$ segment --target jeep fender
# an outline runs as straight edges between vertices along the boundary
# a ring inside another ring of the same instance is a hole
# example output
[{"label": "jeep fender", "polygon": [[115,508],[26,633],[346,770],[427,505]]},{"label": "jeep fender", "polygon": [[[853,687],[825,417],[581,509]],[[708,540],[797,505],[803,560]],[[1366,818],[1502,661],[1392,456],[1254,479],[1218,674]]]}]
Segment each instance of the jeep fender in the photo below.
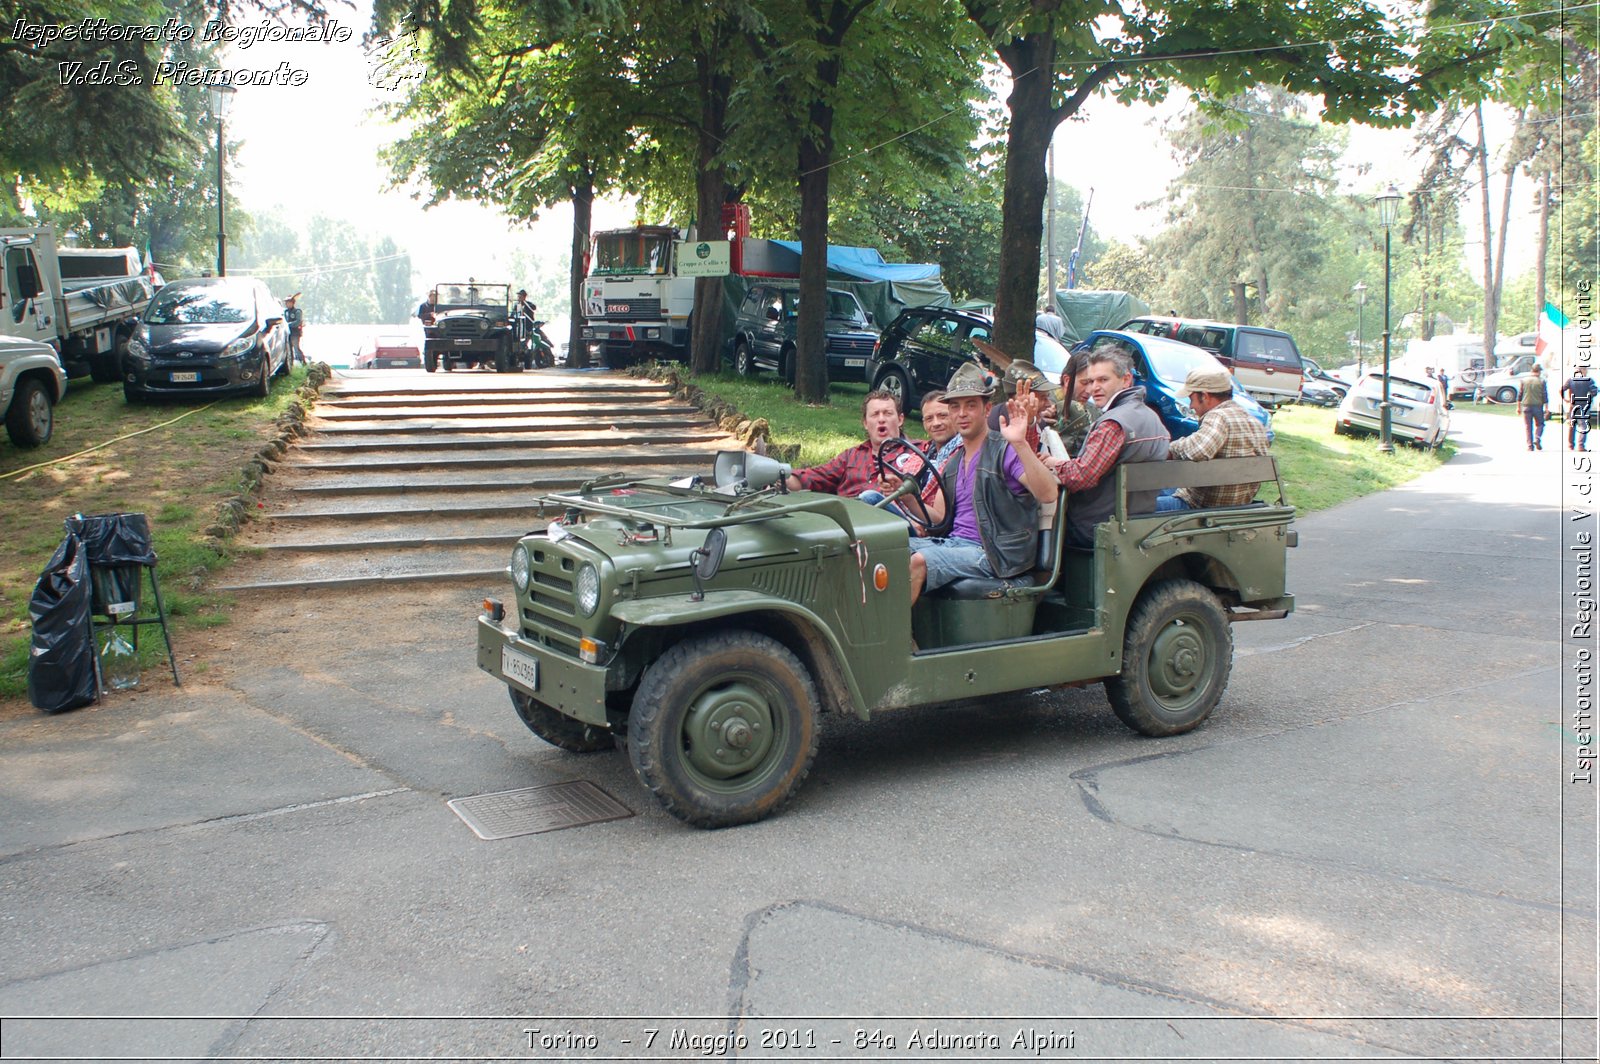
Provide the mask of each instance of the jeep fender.
[{"label": "jeep fender", "polygon": [[[619,602],[610,608],[610,616],[628,626],[646,628],[681,628],[740,616],[756,620],[759,614],[781,622],[796,638],[782,640],[806,662],[831,708],[851,712],[865,720],[867,715],[857,681],[845,664],[847,659],[837,637],[814,612],[792,602],[750,590],[707,591],[702,601],[694,602],[685,597],[638,599]],[[772,627],[758,622],[753,624],[746,622],[749,628]]]}]

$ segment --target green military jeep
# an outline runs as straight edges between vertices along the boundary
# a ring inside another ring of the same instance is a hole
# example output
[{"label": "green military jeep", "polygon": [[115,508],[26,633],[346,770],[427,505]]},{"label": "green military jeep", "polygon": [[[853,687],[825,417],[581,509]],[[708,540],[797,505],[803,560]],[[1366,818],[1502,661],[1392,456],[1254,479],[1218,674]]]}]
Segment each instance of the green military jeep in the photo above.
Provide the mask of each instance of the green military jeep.
[{"label": "green military jeep", "polygon": [[[719,827],[758,820],[776,810],[804,780],[818,746],[818,716],[824,712],[871,715],[904,707],[1102,680],[1114,711],[1128,726],[1149,737],[1183,733],[1203,723],[1223,695],[1232,662],[1231,621],[1286,617],[1294,602],[1285,589],[1286,550],[1296,539],[1274,459],[1268,457],[1121,466],[1116,513],[1097,527],[1093,550],[1061,547],[1062,506],[1041,520],[1038,571],[1007,581],[960,581],[909,605],[908,527],[901,517],[852,499],[782,489],[787,467],[744,452],[721,452],[712,483],[606,477],[541,502],[558,513],[546,530],[525,536],[512,552],[513,606],[489,599],[478,627],[478,666],[506,683],[519,718],[540,738],[572,753],[607,750],[623,739],[639,778],[673,814],[698,827]],[[1278,491],[1275,503],[1135,516],[1126,511],[1129,490],[1271,481]]]}]

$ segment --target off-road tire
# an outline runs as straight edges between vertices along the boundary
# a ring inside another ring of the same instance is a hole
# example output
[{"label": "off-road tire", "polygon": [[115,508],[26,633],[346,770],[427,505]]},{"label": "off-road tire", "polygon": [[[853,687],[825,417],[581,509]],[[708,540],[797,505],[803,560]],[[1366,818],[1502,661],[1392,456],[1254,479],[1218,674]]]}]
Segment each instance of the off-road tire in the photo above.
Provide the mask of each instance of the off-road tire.
[{"label": "off-road tire", "polygon": [[736,343],[734,350],[733,363],[734,371],[738,376],[747,378],[754,376],[756,372],[748,346],[745,341],[741,340]]},{"label": "off-road tire", "polygon": [[424,368],[426,372],[431,373],[437,372],[438,364],[438,354],[434,351],[426,351],[424,355]]},{"label": "off-road tire", "polygon": [[513,688],[510,692],[511,701],[518,716],[532,733],[549,744],[571,753],[591,753],[614,749],[613,731],[568,717]]},{"label": "off-road tire", "polygon": [[792,345],[786,345],[780,351],[778,361],[780,376],[790,386],[794,385],[797,373],[797,349]]},{"label": "off-road tire", "polygon": [[510,352],[502,345],[495,350],[493,357],[493,365],[496,373],[506,373],[511,371],[512,365]]},{"label": "off-road tire", "polygon": [[793,794],[808,773],[818,746],[818,695],[812,679],[798,658],[774,638],[746,631],[726,630],[689,637],[672,647],[643,674],[629,717],[628,751],[636,773],[669,812],[696,827],[715,828],[757,821],[774,812]]},{"label": "off-road tire", "polygon": [[1141,593],[1130,614],[1125,632],[1121,675],[1105,680],[1106,693],[1117,716],[1132,729],[1146,736],[1161,737],[1185,733],[1205,721],[1220,700],[1230,675],[1233,649],[1231,630],[1222,606],[1211,589],[1188,579],[1171,579],[1152,584]]},{"label": "off-road tire", "polygon": [[42,381],[31,377],[26,377],[17,383],[5,418],[8,435],[18,448],[33,448],[47,443],[53,432],[53,400],[49,391]]}]

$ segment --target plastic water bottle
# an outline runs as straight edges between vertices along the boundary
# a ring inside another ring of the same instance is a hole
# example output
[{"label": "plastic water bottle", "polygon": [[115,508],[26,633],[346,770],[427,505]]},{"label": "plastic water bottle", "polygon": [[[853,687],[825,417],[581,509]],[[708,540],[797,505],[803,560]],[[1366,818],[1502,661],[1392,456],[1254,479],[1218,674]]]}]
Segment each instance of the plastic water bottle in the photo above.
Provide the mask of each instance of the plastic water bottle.
[{"label": "plastic water bottle", "polygon": [[107,688],[113,690],[124,690],[136,687],[139,681],[139,669],[136,653],[128,641],[123,638],[117,628],[113,628],[101,652],[101,664],[103,680]]}]

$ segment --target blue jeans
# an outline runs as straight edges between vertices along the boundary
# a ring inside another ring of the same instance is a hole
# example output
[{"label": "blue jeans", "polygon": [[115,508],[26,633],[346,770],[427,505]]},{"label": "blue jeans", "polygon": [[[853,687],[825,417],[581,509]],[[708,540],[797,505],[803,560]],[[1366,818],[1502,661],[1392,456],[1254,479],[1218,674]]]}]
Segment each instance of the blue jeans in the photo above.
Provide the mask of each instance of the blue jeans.
[{"label": "blue jeans", "polygon": [[1169,512],[1188,510],[1192,508],[1188,502],[1176,495],[1176,489],[1163,489],[1158,495],[1154,513]]},{"label": "blue jeans", "polygon": [[942,539],[932,539],[914,536],[908,541],[911,552],[921,554],[926,566],[925,591],[932,591],[958,579],[969,578],[996,579],[996,575],[990,567],[982,543],[954,537]]}]

